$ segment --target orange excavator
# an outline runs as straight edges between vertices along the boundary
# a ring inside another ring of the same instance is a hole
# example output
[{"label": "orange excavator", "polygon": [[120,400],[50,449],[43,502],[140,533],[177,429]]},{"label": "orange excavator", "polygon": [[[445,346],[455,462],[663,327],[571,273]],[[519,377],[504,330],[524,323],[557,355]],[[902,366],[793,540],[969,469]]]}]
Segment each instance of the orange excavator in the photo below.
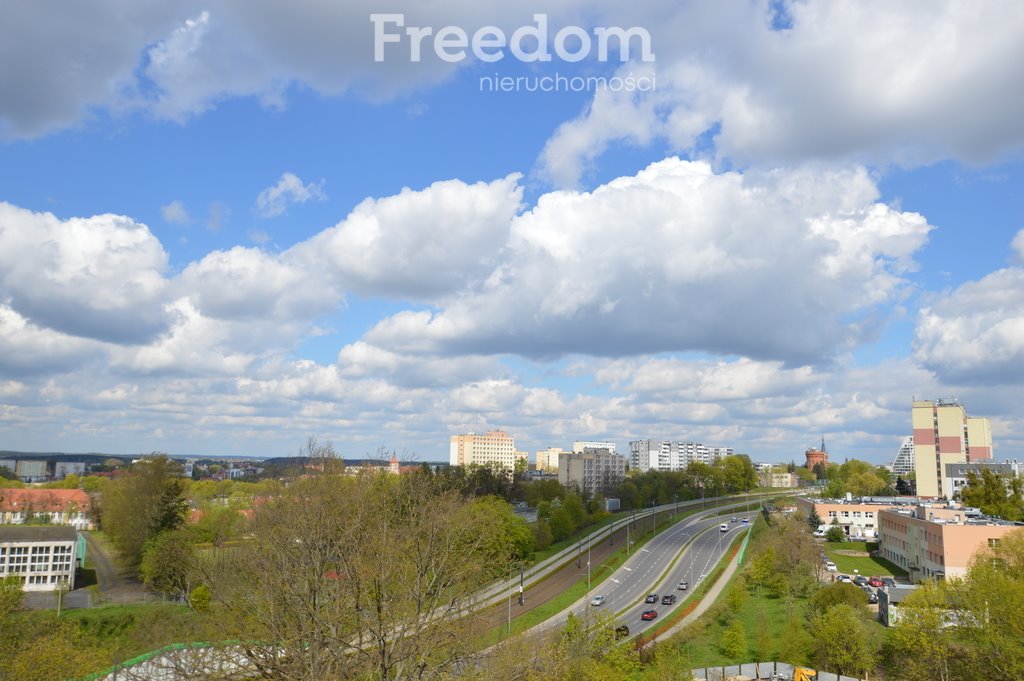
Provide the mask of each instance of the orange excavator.
[{"label": "orange excavator", "polygon": [[795,667],[793,674],[793,681],[816,681],[817,677],[816,671],[807,668]]}]

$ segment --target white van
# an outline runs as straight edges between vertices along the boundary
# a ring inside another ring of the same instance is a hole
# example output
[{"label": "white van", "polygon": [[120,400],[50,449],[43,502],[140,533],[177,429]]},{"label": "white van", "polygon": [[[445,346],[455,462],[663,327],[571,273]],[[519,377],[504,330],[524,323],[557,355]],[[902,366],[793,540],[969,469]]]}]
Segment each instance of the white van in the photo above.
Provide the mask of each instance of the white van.
[{"label": "white van", "polygon": [[729,525],[724,523],[720,525],[720,531],[723,532],[729,532]]}]

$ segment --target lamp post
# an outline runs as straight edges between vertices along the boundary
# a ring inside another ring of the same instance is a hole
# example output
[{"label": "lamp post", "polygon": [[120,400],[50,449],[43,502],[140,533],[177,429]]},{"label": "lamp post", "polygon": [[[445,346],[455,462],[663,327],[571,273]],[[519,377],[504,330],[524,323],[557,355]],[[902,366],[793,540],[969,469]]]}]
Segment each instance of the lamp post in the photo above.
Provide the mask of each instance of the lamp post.
[{"label": "lamp post", "polygon": [[588,534],[588,555],[587,562],[588,588],[588,594],[591,587],[591,543]]}]

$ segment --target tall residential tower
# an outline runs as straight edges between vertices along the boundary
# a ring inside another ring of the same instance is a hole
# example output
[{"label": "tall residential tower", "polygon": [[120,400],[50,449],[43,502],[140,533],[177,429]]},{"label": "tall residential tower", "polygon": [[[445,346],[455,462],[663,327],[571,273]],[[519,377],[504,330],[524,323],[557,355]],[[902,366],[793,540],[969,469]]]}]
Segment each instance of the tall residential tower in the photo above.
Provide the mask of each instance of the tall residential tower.
[{"label": "tall residential tower", "polygon": [[934,401],[914,401],[912,408],[914,463],[918,497],[939,497],[943,495],[945,470],[946,464],[985,461],[993,459],[993,451],[989,419],[982,417],[969,417],[961,404],[956,399],[941,399]]}]

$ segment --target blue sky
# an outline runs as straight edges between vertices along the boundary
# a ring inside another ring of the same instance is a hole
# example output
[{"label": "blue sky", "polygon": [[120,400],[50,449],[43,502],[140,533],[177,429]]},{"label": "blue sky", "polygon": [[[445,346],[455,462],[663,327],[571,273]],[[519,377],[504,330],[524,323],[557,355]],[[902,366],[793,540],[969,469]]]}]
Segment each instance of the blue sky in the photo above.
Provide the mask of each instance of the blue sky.
[{"label": "blue sky", "polygon": [[[0,441],[4,449],[274,455],[296,452],[309,434],[333,442],[345,456],[361,457],[383,446],[420,461],[445,459],[449,434],[493,427],[509,429],[524,450],[570,445],[573,439],[681,439],[735,447],[759,460],[795,460],[825,432],[833,454],[888,462],[909,429],[910,398],[959,396],[970,413],[992,418],[998,459],[1024,457],[1024,191],[1023,9],[1016,3],[943,2],[915,8],[880,2],[600,3],[558,0],[527,11],[488,3],[407,4],[294,2],[142,3],[108,0],[74,18],[31,4],[0,10],[0,302]],[[427,41],[422,62],[410,63],[404,42],[374,62],[372,12],[404,12],[407,25],[514,31],[545,15],[550,32],[633,26],[649,34],[654,59],[523,62],[509,53],[498,63],[441,61]],[[480,79],[493,76],[651,78],[655,89],[484,92]]]}]

